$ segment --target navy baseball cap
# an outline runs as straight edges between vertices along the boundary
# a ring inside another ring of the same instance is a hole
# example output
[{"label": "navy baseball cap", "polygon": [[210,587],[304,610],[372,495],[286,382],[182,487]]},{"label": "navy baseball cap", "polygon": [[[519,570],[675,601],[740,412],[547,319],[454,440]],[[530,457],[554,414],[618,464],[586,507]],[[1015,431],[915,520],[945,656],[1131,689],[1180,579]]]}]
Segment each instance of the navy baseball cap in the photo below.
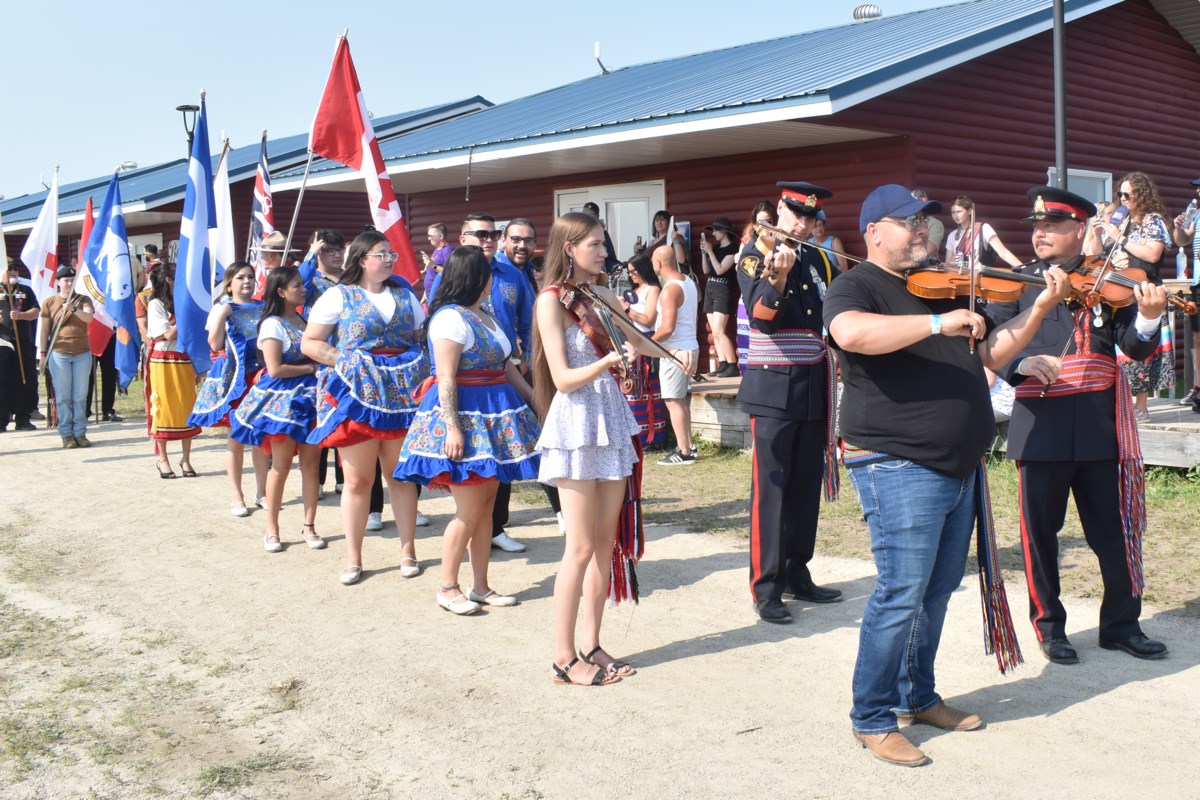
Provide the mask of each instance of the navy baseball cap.
[{"label": "navy baseball cap", "polygon": [[921,213],[938,213],[943,210],[940,202],[929,200],[921,200],[914,198],[910,189],[898,184],[887,184],[874,189],[864,201],[860,213],[860,233],[865,233],[868,225],[879,221],[886,217],[906,218]]}]

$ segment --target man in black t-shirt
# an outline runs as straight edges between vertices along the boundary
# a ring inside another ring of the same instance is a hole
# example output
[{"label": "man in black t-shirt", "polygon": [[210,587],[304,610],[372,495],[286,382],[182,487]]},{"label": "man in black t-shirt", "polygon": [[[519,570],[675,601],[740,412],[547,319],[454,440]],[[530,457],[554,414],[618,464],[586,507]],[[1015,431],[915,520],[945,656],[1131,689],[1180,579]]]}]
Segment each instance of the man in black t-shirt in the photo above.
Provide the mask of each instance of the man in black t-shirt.
[{"label": "man in black t-shirt", "polygon": [[[941,203],[913,198],[908,188],[892,183],[875,189],[864,202],[859,219],[869,258],[832,282],[823,307],[833,349],[838,351],[844,386],[840,422],[847,467],[868,524],[878,572],[876,587],[864,610],[853,682],[853,734],[882,761],[903,766],[923,765],[928,759],[898,731],[898,718],[951,730],[974,730],[983,724],[978,716],[946,706],[935,690],[933,668],[950,594],[960,585],[977,516],[976,472],[992,436],[993,421],[984,366],[998,370],[1029,341],[1044,315],[1068,294],[1071,284],[1057,267],[1046,272],[1047,287],[1030,308],[995,330],[982,315],[967,308],[967,299],[925,300],[907,291],[904,272],[926,261],[928,214],[941,211]],[[968,338],[978,340],[975,354],[969,350]]]}]

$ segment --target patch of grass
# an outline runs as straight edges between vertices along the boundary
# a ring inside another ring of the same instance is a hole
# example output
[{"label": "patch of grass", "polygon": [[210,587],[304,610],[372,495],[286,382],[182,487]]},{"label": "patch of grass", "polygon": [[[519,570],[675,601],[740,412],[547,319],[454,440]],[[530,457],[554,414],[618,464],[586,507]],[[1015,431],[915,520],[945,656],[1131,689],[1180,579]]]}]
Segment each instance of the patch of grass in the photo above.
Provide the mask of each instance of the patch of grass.
[{"label": "patch of grass", "polygon": [[253,755],[231,765],[214,765],[203,769],[198,777],[197,794],[204,798],[217,791],[227,791],[250,786],[259,774],[275,772],[293,768],[295,764],[291,758],[278,750],[266,753]]},{"label": "patch of grass", "polygon": [[54,755],[53,747],[64,739],[66,731],[60,713],[53,710],[27,708],[19,708],[16,713],[0,715],[0,763],[9,765],[18,777],[26,775]]},{"label": "patch of grass", "polygon": [[298,706],[301,683],[298,678],[290,677],[280,683],[270,686],[268,690],[275,700],[275,710],[279,712],[293,710]]}]

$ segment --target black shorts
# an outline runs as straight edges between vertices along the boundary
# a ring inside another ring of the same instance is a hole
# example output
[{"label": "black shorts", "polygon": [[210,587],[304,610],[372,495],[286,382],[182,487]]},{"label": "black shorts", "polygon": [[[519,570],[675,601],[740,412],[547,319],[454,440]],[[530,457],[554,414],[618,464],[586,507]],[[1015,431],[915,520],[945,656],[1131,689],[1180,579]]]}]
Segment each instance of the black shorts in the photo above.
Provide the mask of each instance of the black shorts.
[{"label": "black shorts", "polygon": [[735,313],[739,295],[739,291],[731,285],[715,279],[711,279],[706,283],[704,301],[704,314],[717,313],[731,315]]}]

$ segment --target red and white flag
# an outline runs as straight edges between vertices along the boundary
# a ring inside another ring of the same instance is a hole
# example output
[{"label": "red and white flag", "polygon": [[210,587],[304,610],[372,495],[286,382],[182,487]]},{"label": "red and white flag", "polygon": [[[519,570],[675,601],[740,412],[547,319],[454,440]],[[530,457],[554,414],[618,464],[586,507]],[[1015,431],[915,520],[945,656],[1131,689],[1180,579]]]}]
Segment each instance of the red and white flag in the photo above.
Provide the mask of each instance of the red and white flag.
[{"label": "red and white flag", "polygon": [[311,152],[357,170],[365,181],[375,227],[385,235],[398,256],[392,271],[415,285],[419,279],[420,273],[405,222],[385,167],[352,60],[346,38],[339,39],[330,75],[312,127],[309,146]]},{"label": "red and white flag", "polygon": [[104,287],[98,285],[92,276],[92,272],[84,255],[91,237],[94,224],[94,213],[92,200],[90,195],[86,202],[82,227],[80,245],[80,267],[77,272],[75,291],[88,297],[93,301],[94,315],[88,326],[88,335],[91,352],[95,356],[101,356],[114,334],[114,322],[105,307]]},{"label": "red and white flag", "polygon": [[57,252],[58,244],[58,172],[56,168],[45,202],[38,216],[21,253],[21,258],[31,273],[31,283],[39,304],[55,293],[55,283],[58,264]]},{"label": "red and white flag", "polygon": [[253,195],[252,216],[247,260],[254,266],[256,277],[255,297],[261,297],[267,277],[265,266],[262,262],[260,250],[263,239],[275,232],[272,193],[268,161],[267,132],[264,128],[262,137]]}]

